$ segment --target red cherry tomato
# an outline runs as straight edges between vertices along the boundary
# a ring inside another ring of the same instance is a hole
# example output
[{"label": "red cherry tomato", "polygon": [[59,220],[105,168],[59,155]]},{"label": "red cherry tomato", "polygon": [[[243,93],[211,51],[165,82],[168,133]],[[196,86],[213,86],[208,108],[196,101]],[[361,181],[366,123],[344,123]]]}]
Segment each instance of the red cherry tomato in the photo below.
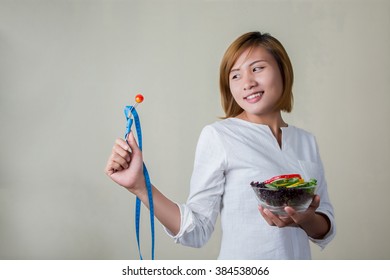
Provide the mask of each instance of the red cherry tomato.
[{"label": "red cherry tomato", "polygon": [[143,95],[141,94],[137,94],[135,97],[135,98],[136,103],[142,103],[144,99]]}]

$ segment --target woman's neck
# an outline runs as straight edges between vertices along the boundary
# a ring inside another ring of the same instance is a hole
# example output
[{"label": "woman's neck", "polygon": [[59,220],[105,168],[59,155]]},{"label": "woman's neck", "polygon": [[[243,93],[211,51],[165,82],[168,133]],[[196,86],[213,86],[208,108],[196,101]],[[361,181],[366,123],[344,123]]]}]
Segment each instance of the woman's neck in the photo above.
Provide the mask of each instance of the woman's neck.
[{"label": "woman's neck", "polygon": [[250,122],[258,124],[267,125],[270,129],[277,140],[279,144],[280,147],[281,145],[282,134],[281,127],[287,127],[288,125],[283,119],[280,111],[276,111],[273,113],[265,115],[257,115],[249,114],[245,111],[244,110],[241,114],[237,115],[237,118]]}]

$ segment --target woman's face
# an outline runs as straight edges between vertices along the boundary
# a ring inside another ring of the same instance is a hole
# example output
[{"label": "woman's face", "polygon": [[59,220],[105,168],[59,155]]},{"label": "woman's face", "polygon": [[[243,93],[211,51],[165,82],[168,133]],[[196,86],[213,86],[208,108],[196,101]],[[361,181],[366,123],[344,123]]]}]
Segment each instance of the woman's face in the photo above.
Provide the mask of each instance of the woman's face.
[{"label": "woman's face", "polygon": [[276,61],[272,55],[263,47],[254,47],[246,50],[241,54],[231,69],[229,77],[229,84],[233,97],[239,106],[245,111],[247,115],[262,116],[275,112],[275,105],[281,97],[283,89],[283,83],[280,71]]}]

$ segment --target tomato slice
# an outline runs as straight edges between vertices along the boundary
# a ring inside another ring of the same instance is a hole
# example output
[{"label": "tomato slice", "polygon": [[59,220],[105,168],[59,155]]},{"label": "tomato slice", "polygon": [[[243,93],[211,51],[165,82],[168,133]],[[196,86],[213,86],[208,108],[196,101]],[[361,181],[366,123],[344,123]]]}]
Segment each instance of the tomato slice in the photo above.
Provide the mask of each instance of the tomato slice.
[{"label": "tomato slice", "polygon": [[302,179],[301,175],[299,174],[283,174],[285,175],[281,175],[275,176],[263,182],[266,184],[269,184],[273,182],[274,181],[282,179],[289,179],[293,178]]}]

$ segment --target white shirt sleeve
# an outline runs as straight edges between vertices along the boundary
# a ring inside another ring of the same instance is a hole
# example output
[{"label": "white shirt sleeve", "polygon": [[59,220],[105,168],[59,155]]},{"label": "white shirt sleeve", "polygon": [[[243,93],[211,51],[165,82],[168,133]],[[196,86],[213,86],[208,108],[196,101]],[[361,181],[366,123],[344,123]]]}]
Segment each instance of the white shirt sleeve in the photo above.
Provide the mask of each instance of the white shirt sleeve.
[{"label": "white shirt sleeve", "polygon": [[220,212],[221,202],[222,195],[224,191],[224,184],[225,180],[224,171],[226,168],[226,153],[223,148],[218,135],[212,126],[207,126],[203,129],[199,138],[196,150],[194,164],[194,168],[191,180],[190,191],[189,197],[186,204],[178,204],[181,215],[181,226],[178,234],[174,236],[166,229],[167,233],[173,238],[176,243],[180,243],[187,246],[196,247],[202,247],[209,239],[213,231],[216,220]]},{"label": "white shirt sleeve", "polygon": [[333,239],[336,233],[335,219],[334,214],[334,210],[329,198],[327,184],[323,164],[319,153],[318,144],[314,138],[314,146],[316,153],[316,163],[306,162],[300,162],[302,169],[303,167],[304,172],[311,169],[314,170],[314,174],[316,174],[317,182],[318,182],[317,193],[320,197],[320,205],[315,212],[319,212],[327,216],[330,222],[330,229],[328,233],[321,239],[316,239],[309,237],[311,241],[323,249],[324,249],[329,242]]}]

